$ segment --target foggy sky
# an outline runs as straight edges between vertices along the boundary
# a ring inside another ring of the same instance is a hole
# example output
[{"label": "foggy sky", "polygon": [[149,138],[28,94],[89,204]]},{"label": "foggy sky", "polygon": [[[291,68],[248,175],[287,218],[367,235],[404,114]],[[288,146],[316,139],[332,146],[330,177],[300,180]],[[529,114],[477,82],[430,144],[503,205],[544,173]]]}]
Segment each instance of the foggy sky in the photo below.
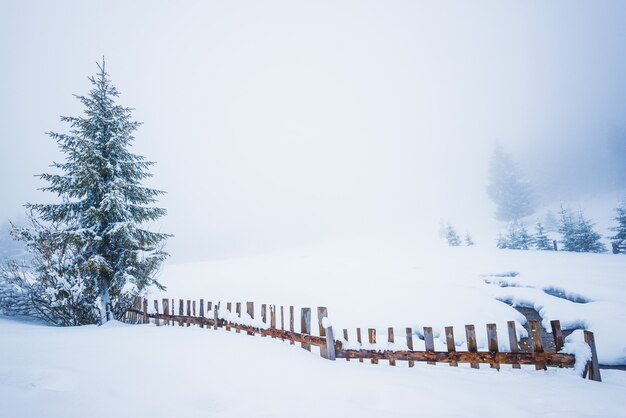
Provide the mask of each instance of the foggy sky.
[{"label": "foggy sky", "polygon": [[0,0],[0,127],[0,221],[21,216],[23,203],[54,201],[54,197],[35,190],[45,185],[33,175],[48,171],[50,163],[64,158],[45,132],[68,130],[59,120],[59,115],[78,115],[82,109],[72,94],[88,94],[88,77],[97,71],[96,63],[105,54],[111,78],[122,94],[118,103],[135,108],[134,118],[144,123],[136,134],[134,151],[156,162],[150,185],[169,192],[159,203],[170,212],[157,227],[177,235],[167,246],[176,260],[204,259],[264,251],[373,228],[397,228],[428,235],[442,218],[469,228],[492,218],[493,208],[485,193],[488,158],[497,141],[515,156],[542,199],[547,201],[623,187],[615,173],[625,166],[615,153],[626,141],[626,2],[422,2],[170,1],[56,2]]}]

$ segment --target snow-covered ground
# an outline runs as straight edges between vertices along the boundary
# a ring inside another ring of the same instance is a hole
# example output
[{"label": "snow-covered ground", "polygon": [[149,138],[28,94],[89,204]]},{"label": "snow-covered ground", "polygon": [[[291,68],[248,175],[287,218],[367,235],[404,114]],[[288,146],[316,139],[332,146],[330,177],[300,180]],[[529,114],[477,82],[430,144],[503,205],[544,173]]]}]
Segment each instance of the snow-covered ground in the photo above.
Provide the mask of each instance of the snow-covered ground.
[{"label": "snow-covered ground", "polygon": [[[398,335],[404,335],[404,327],[412,327],[419,332],[425,326],[433,326],[437,348],[445,349],[444,326],[455,326],[456,345],[461,348],[465,345],[463,325],[476,324],[479,347],[486,347],[485,324],[495,322],[503,336],[499,340],[502,349],[508,351],[508,338],[504,338],[507,320],[517,320],[520,336],[526,335],[521,325],[526,320],[519,312],[501,301],[537,308],[544,320],[544,327],[550,330],[549,320],[560,319],[564,328],[584,327],[594,332],[600,361],[604,364],[626,364],[626,256],[609,254],[586,254],[544,251],[500,250],[490,246],[448,247],[441,243],[423,243],[394,236],[378,234],[374,237],[346,240],[259,256],[189,264],[169,265],[162,274],[162,281],[168,288],[166,295],[174,298],[211,300],[224,302],[251,301],[262,303],[313,307],[326,306],[336,329],[347,328],[352,336],[355,328],[379,328],[378,335],[386,335],[387,327],[396,327]],[[396,338],[401,348],[405,340]]]},{"label": "snow-covered ground", "polygon": [[[626,371],[602,370],[603,383],[581,379],[577,370],[551,369],[545,373],[530,367],[515,371],[506,365],[498,372],[483,366],[479,371],[462,366],[416,364],[411,370],[401,361],[397,367],[321,359],[318,354],[276,340],[207,329],[114,324],[101,327],[56,328],[4,318],[0,320],[0,417],[161,417],[320,416],[477,416],[626,417]],[[151,296],[231,302],[256,301],[257,315],[260,303],[302,307],[327,306],[334,329],[348,328],[353,339],[355,327],[376,327],[381,337],[391,325],[401,336],[405,327],[433,326],[437,338],[443,326],[455,325],[458,349],[464,349],[463,324],[476,324],[480,346],[485,346],[484,324],[495,321],[502,333],[508,320],[525,321],[523,316],[499,299],[538,308],[545,320],[561,319],[565,326],[584,326],[595,332],[600,362],[607,364],[626,364],[626,255],[499,250],[484,246],[452,248],[381,234],[251,257],[166,266],[161,278],[169,290]],[[503,350],[509,350],[504,332],[499,339]],[[414,340],[416,350],[424,346],[418,335]],[[404,347],[404,338],[397,338],[396,347]],[[443,339],[436,340],[438,350],[445,347]]]},{"label": "snow-covered ground", "polygon": [[561,417],[626,417],[626,372],[603,370],[604,383],[583,380],[570,371],[552,369],[547,372],[537,372],[531,368],[516,371],[503,366],[500,372],[484,367],[479,370],[418,364],[413,368],[341,361],[331,362],[295,346],[276,340],[197,328],[113,325],[102,327],[55,328],[0,319],[0,416],[9,418],[187,417],[340,417],[520,417],[540,416]]}]

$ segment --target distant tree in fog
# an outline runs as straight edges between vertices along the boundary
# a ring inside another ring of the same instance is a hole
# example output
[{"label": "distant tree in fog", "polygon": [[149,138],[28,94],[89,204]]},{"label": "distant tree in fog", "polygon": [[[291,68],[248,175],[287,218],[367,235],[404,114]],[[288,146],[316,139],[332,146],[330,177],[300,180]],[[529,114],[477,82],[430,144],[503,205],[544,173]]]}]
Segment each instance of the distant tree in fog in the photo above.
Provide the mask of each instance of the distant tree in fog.
[{"label": "distant tree in fog", "polygon": [[449,246],[457,246],[461,245],[461,239],[455,229],[452,225],[448,223],[446,226],[446,239],[448,243]]},{"label": "distant tree in fog", "polygon": [[491,160],[489,170],[489,183],[487,187],[487,193],[497,206],[495,215],[496,219],[503,221],[510,221],[517,220],[534,213],[535,205],[531,190],[528,184],[523,178],[516,164],[510,155],[500,145],[496,145]]}]

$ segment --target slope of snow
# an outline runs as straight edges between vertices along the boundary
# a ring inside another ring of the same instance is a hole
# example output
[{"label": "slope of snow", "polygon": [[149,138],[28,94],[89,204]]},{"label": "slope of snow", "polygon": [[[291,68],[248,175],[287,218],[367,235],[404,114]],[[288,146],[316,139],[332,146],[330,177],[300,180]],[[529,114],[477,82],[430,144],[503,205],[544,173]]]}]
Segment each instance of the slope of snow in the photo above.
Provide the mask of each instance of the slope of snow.
[{"label": "slope of snow", "polygon": [[278,340],[197,328],[159,327],[152,325],[55,328],[0,318],[0,416],[15,418],[153,417],[282,417],[355,416],[362,417],[413,417],[417,416],[510,417],[546,416],[557,417],[626,417],[626,372],[603,370],[603,383],[583,380],[570,370],[535,371],[532,367],[514,370],[503,366],[500,372],[483,367],[479,370],[443,365],[431,366],[419,363],[412,370],[399,362],[397,367],[340,361],[332,362]]},{"label": "slope of snow", "polygon": [[[260,303],[295,306],[298,313],[300,307],[326,306],[335,329],[347,328],[352,339],[356,327],[378,329],[378,335],[387,335],[387,327],[394,327],[397,335],[404,335],[404,327],[412,327],[419,335],[423,326],[433,326],[437,348],[446,347],[442,327],[454,325],[456,344],[461,348],[465,347],[464,324],[476,324],[479,347],[486,347],[485,324],[494,322],[502,334],[499,341],[502,350],[508,350],[508,340],[505,333],[507,320],[516,320],[519,337],[527,335],[521,325],[526,320],[519,312],[501,301],[534,307],[544,316],[544,327],[550,329],[549,320],[561,319],[564,328],[583,326],[595,332],[600,362],[606,364],[626,364],[626,256],[609,254],[584,254],[556,252],[501,250],[480,246],[451,248],[437,243],[429,246],[395,236],[379,236],[339,241],[259,256],[167,266],[161,279],[168,288],[164,294],[153,294],[153,298],[167,297],[232,302],[255,301],[257,310]],[[402,348],[404,339],[396,337],[396,346]],[[422,341],[416,339],[416,350]]]}]

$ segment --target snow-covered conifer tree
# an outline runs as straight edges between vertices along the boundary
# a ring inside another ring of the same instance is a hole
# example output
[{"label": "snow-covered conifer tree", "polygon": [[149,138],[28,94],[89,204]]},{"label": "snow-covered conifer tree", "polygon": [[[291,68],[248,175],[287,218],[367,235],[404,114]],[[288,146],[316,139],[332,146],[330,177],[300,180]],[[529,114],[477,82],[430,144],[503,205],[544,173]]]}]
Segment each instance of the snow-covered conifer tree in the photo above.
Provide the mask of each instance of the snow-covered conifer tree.
[{"label": "snow-covered conifer tree", "polygon": [[535,209],[532,193],[528,183],[524,181],[517,166],[510,155],[504,151],[500,145],[497,145],[492,156],[489,171],[489,184],[487,188],[487,193],[497,206],[496,213],[496,219],[504,221],[509,221],[520,219],[533,213]]},{"label": "snow-covered conifer tree", "polygon": [[562,240],[561,239],[562,246],[563,251],[577,251],[577,246],[575,232],[576,234],[576,224],[570,210],[565,208],[561,204],[560,213],[560,220],[558,232],[561,234]]},{"label": "snow-covered conifer tree", "polygon": [[497,239],[496,244],[497,248],[502,249],[508,249],[509,247],[509,242],[506,237],[501,233],[499,233]]},{"label": "snow-covered conifer tree", "polygon": [[616,234],[611,237],[612,242],[615,247],[626,246],[626,200],[623,200],[615,210],[616,212],[616,217],[613,219],[617,222],[617,226],[610,229]]},{"label": "snow-covered conifer tree", "polygon": [[508,230],[506,235],[499,234],[497,241],[497,247],[503,249],[521,249],[526,250],[530,249],[534,242],[533,237],[528,232],[524,224],[516,220],[509,223]]},{"label": "snow-covered conifer tree", "polygon": [[585,218],[581,210],[575,218],[570,211],[562,207],[560,212],[561,218],[559,232],[562,236],[563,251],[584,252],[591,252],[600,253],[606,251],[606,246],[599,240],[603,237],[593,229],[594,224],[589,220]]},{"label": "snow-covered conifer tree", "polygon": [[593,229],[594,223],[584,217],[582,211],[579,211],[575,234],[577,246],[576,251],[583,252],[601,253],[606,252],[606,246],[599,240],[603,237]]},{"label": "snow-covered conifer tree", "polygon": [[[70,126],[69,133],[49,133],[65,156],[65,162],[52,164],[59,172],[39,176],[50,185],[42,189],[59,195],[61,202],[53,204],[27,204],[32,214],[31,221],[40,227],[14,231],[14,235],[31,247],[48,246],[56,255],[45,259],[53,266],[32,265],[36,289],[56,294],[54,303],[58,305],[71,297],[85,311],[78,323],[104,322],[120,317],[129,307],[134,296],[139,295],[152,285],[162,288],[154,276],[167,255],[163,250],[164,242],[170,235],[148,230],[146,225],[165,215],[166,211],[152,205],[163,192],[142,186],[142,181],[151,176],[147,169],[154,164],[129,151],[139,124],[131,119],[131,109],[115,104],[119,94],[110,81],[103,61],[97,75],[89,78],[93,87],[87,96],[77,96],[84,107],[84,115],[77,117],[61,117]],[[54,289],[60,279],[68,282],[63,290]],[[56,277],[51,281],[45,278],[51,275]]]},{"label": "snow-covered conifer tree", "polygon": [[446,226],[446,238],[449,246],[457,246],[461,245],[461,240],[458,234],[455,229],[452,225],[448,223]]},{"label": "snow-covered conifer tree", "polygon": [[551,242],[546,233],[545,229],[543,224],[538,220],[535,226],[536,231],[534,236],[534,240],[535,248],[539,250],[553,250],[553,246]]},{"label": "snow-covered conifer tree", "polygon": [[472,238],[468,231],[465,236],[465,245],[467,246],[471,246],[475,245],[475,243]]}]

